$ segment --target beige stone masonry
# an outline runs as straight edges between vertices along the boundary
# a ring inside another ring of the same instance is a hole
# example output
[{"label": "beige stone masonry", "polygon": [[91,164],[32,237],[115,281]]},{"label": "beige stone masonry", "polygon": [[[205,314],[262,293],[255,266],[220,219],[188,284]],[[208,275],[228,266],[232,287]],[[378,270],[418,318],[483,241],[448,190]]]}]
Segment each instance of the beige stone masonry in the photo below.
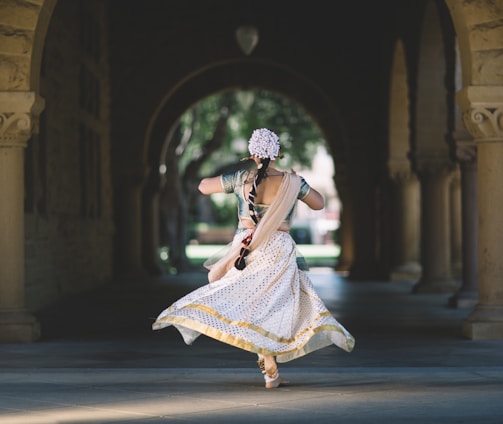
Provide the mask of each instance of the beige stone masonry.
[{"label": "beige stone masonry", "polygon": [[503,207],[503,192],[501,184],[503,176],[503,87],[492,86],[476,87],[472,86],[464,89],[458,93],[457,100],[463,113],[463,117],[466,127],[473,136],[477,146],[478,190],[478,283],[479,301],[470,315],[463,324],[463,334],[472,339],[503,339],[503,268],[499,252],[503,252],[503,240],[500,236],[503,232],[503,222],[501,218]]},{"label": "beige stone masonry", "polygon": [[478,243],[477,182],[477,147],[471,136],[465,131],[460,131],[454,134],[456,150],[456,158],[460,165],[461,181],[462,237],[462,285],[456,294],[449,299],[449,306],[454,307],[474,307],[478,301],[477,277],[478,271],[477,248]]},{"label": "beige stone masonry", "polygon": [[24,288],[24,242],[24,149],[32,133],[44,104],[43,100],[32,92],[0,92],[0,191],[2,198],[0,205],[0,256],[1,260],[0,273],[0,342],[27,342],[36,340],[40,334],[39,325],[33,316],[25,309]]},{"label": "beige stone masonry", "polygon": [[450,214],[450,204],[449,188],[453,173],[452,165],[444,160],[433,157],[429,158],[423,156],[419,162],[418,173],[421,184],[421,205],[422,223],[421,232],[422,236],[421,247],[422,274],[420,279],[413,289],[413,293],[445,293],[457,291],[459,283],[452,277],[451,263]]},{"label": "beige stone masonry", "polygon": [[393,209],[397,215],[394,218],[394,224],[392,228],[392,236],[394,240],[393,267],[391,274],[391,280],[415,279],[419,278],[421,274],[421,266],[419,262],[419,241],[420,237],[419,212],[419,185],[417,177],[411,170],[409,161],[404,161],[392,160],[388,162],[388,169],[390,178],[394,184]]},{"label": "beige stone masonry", "polygon": [[43,109],[45,104],[44,100],[33,92],[12,92],[0,92],[0,147],[25,147],[28,140],[31,136],[33,132],[37,132],[38,128],[38,118]]},{"label": "beige stone masonry", "polygon": [[477,144],[503,141],[503,86],[470,86],[459,92],[457,96],[457,101],[463,113],[463,120],[468,130],[475,140]]}]

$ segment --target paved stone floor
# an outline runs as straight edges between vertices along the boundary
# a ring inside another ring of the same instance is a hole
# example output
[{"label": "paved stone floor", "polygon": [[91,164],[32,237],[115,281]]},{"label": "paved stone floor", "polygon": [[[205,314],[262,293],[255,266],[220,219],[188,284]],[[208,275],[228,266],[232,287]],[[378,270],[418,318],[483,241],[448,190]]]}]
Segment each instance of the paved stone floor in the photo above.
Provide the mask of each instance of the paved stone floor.
[{"label": "paved stone floor", "polygon": [[118,284],[71,299],[37,314],[43,329],[43,339],[34,343],[0,343],[0,424],[104,423],[315,423],[388,424],[444,423],[503,424],[503,340],[472,341],[461,337],[461,323],[471,310],[447,308],[449,294],[411,294],[413,282],[353,282],[327,269],[312,269],[310,273],[317,290],[335,316],[356,337],[356,347],[350,354],[331,346],[292,362],[280,365],[281,374],[291,380],[289,384],[274,390],[266,390],[255,363],[256,356],[201,336],[192,346],[185,345],[177,331],[171,327],[154,333],[149,327],[156,315],[178,297],[204,283],[206,276],[197,273],[148,281]]}]

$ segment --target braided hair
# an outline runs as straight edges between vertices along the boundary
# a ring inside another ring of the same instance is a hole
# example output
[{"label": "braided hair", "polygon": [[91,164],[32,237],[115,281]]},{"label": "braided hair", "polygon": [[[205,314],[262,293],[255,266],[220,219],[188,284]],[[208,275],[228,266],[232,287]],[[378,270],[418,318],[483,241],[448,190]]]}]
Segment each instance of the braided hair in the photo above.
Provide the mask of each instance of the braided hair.
[{"label": "braided hair", "polygon": [[[258,168],[257,172],[253,181],[252,187],[249,193],[247,201],[250,215],[256,226],[258,223],[258,218],[257,213],[255,207],[255,199],[257,188],[264,178],[266,174],[267,169],[269,166],[271,159],[269,158],[261,158]],[[253,236],[253,231],[249,235],[242,240],[242,247],[239,255],[234,264],[236,269],[241,270],[246,267],[245,257],[250,253],[249,247]]]},{"label": "braided hair", "polygon": [[253,184],[248,196],[248,204],[250,215],[256,226],[258,224],[258,220],[257,213],[255,209],[255,198],[258,185],[260,184],[265,176],[268,167],[270,162],[270,158],[262,158],[255,177],[253,183]]}]

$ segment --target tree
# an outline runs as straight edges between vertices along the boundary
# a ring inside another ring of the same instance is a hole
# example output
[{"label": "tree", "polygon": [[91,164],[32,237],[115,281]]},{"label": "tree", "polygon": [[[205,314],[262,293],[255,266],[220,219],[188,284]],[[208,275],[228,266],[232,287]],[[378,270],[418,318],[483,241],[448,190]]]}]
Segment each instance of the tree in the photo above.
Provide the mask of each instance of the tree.
[{"label": "tree", "polygon": [[175,135],[169,143],[165,160],[166,167],[165,184],[161,197],[161,214],[163,222],[161,239],[168,245],[170,267],[177,272],[183,272],[189,269],[189,262],[184,251],[188,241],[188,228],[191,220],[198,220],[196,207],[199,196],[197,185],[201,177],[217,175],[223,172],[250,164],[239,160],[244,156],[248,156],[246,141],[255,128],[266,127],[276,132],[280,138],[282,146],[282,154],[286,154],[282,166],[287,167],[296,162],[310,163],[315,153],[318,144],[324,142],[317,128],[310,119],[298,106],[288,99],[268,91],[259,90],[255,91],[234,91],[218,94],[205,99],[186,112],[181,118]]}]

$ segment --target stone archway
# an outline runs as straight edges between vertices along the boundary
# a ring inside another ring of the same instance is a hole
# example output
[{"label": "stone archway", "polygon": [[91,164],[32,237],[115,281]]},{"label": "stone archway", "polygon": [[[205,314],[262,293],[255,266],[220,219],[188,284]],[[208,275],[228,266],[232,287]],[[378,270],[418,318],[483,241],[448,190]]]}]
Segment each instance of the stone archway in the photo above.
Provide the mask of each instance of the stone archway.
[{"label": "stone archway", "polygon": [[446,0],[457,33],[462,69],[462,88],[457,95],[457,101],[462,111],[465,126],[473,137],[477,148],[478,190],[478,284],[479,297],[478,303],[463,325],[463,335],[473,339],[503,339],[503,270],[501,266],[500,256],[503,251],[503,241],[500,236],[503,229],[503,223],[500,212],[503,207],[503,190],[501,183],[503,176],[503,169],[501,165],[503,158],[503,76],[500,71],[503,66],[503,38],[501,34],[503,30],[503,3],[482,0],[467,3],[458,0]]},{"label": "stone archway", "polygon": [[38,118],[44,106],[44,102],[38,94],[40,66],[43,49],[43,44],[52,12],[56,4],[56,0],[47,0],[39,5],[11,2],[0,6],[0,10],[4,18],[0,20],[6,27],[2,34],[0,76],[0,193],[2,193],[2,203],[0,207],[0,256],[2,260],[0,271],[0,341],[32,341],[38,339],[40,335],[39,324],[25,308],[24,265],[25,256],[24,241],[23,197],[24,189],[24,150],[33,132],[37,131]]},{"label": "stone archway", "polygon": [[[499,71],[502,67],[503,40],[501,36],[503,17],[503,5],[499,2],[480,0],[468,2],[460,0],[445,0],[454,24],[459,43],[462,68],[462,88],[458,95],[458,102],[463,113],[465,125],[476,141],[479,176],[479,248],[479,303],[464,325],[464,334],[471,338],[503,338],[503,272],[498,262],[503,250],[503,241],[499,238],[503,225],[499,212],[503,206],[503,191],[500,185],[503,175],[501,164],[503,160],[503,131],[501,118],[503,106],[503,76]],[[4,2],[0,7],[0,20],[3,25],[1,50],[2,60],[0,67],[0,149],[5,159],[1,164],[0,192],[12,200],[3,202],[0,211],[0,253],[9,266],[0,268],[0,339],[29,341],[37,337],[37,325],[24,309],[23,293],[24,289],[24,254],[23,245],[24,225],[22,217],[23,163],[22,159],[25,145],[36,128],[38,115],[44,106],[38,94],[40,63],[46,30],[57,0],[42,0],[38,2]],[[324,121],[325,115],[320,114],[320,120]]]},{"label": "stone archway", "polygon": [[0,91],[31,91],[38,92],[39,84],[40,67],[43,51],[44,41],[54,8],[58,0],[43,0],[38,3],[7,2],[0,6],[3,18],[0,19],[8,29],[3,32],[1,48],[2,62],[0,70]]},{"label": "stone archway", "polygon": [[[219,91],[229,88],[229,81],[222,77],[235,74],[236,78],[230,86],[244,87],[251,86],[272,90],[291,98],[296,102],[302,105],[311,116],[320,118],[317,123],[324,134],[332,152],[343,152],[345,143],[344,132],[340,121],[327,118],[338,115],[337,107],[328,99],[314,82],[305,80],[290,70],[278,66],[272,63],[256,62],[252,60],[216,64],[197,73],[179,85],[171,92],[166,94],[150,124],[146,139],[148,143],[148,154],[147,152],[149,174],[146,178],[144,204],[140,214],[149,217],[156,217],[159,182],[159,162],[166,143],[171,139],[167,136],[185,110],[198,100]],[[149,270],[154,267],[155,261],[153,257],[157,253],[156,219],[143,219],[138,216],[144,223],[143,245],[144,259]],[[134,262],[124,259],[124,264]],[[340,156],[335,154],[336,159]]]}]

